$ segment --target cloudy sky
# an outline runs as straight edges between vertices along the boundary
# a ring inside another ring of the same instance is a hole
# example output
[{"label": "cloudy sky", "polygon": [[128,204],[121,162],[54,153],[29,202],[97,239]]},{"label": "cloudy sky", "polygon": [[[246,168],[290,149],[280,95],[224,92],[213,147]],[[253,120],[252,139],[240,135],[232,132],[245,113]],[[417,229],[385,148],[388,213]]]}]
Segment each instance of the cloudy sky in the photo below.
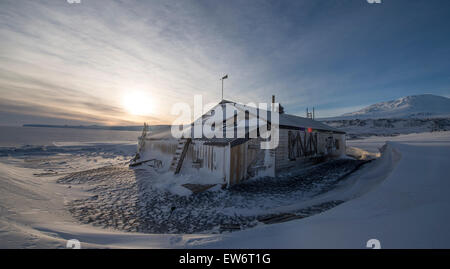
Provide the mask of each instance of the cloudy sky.
[{"label": "cloudy sky", "polygon": [[70,4],[65,0],[44,1],[0,0],[0,125],[17,125],[25,123],[130,125],[146,121],[152,124],[170,123],[177,116],[169,114],[172,105],[178,102],[193,104],[194,94],[202,94],[205,103],[220,101],[220,76],[229,73],[229,79],[225,80],[225,98],[243,103],[252,102],[269,102],[273,93],[290,114],[303,115],[307,106],[315,106],[319,117],[332,116],[355,110],[370,104],[414,94],[427,93],[450,96],[450,1],[383,0],[382,4],[368,4],[366,0],[230,1],[201,0],[195,1],[81,0],[80,4]]}]

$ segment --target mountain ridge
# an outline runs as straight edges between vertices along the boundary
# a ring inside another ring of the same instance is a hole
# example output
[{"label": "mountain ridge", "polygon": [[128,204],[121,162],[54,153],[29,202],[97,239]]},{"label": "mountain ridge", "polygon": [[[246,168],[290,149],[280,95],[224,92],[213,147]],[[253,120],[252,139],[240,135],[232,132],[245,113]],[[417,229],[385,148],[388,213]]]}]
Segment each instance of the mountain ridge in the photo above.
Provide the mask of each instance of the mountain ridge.
[{"label": "mountain ridge", "polygon": [[443,118],[450,117],[450,98],[431,94],[422,94],[418,95],[414,95],[402,97],[397,99],[373,104],[357,111],[342,114],[341,116],[325,118],[319,120],[333,120],[356,119],[379,119],[383,118],[387,119],[392,118]]}]

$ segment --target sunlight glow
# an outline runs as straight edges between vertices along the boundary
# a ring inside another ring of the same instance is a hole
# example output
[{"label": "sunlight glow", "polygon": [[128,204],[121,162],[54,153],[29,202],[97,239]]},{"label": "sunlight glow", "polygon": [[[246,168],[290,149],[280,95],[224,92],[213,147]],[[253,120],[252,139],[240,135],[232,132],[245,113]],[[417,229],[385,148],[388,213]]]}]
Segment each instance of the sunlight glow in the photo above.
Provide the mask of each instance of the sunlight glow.
[{"label": "sunlight glow", "polygon": [[145,116],[154,113],[154,102],[152,98],[149,94],[139,91],[134,91],[136,92],[131,92],[124,95],[122,99],[122,104],[125,109],[129,113],[133,115]]}]

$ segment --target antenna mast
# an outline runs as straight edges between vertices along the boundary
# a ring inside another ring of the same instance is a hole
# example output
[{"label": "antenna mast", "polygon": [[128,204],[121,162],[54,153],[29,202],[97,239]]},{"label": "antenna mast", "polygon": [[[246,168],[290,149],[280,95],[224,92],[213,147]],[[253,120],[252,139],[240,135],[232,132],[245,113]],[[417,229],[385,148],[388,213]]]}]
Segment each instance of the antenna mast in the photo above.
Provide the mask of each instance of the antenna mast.
[{"label": "antenna mast", "polygon": [[228,78],[228,74],[227,74],[221,78],[222,84],[222,95],[221,100],[223,100],[223,92],[224,84],[223,80]]}]

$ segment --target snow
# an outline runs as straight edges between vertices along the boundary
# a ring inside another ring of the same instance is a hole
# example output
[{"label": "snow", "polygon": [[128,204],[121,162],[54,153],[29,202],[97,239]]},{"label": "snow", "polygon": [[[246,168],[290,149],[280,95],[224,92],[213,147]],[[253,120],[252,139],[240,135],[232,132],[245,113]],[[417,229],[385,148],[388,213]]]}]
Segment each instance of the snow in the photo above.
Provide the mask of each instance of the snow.
[{"label": "snow", "polygon": [[[332,209],[308,218],[269,226],[259,226],[254,229],[217,237],[203,244],[196,243],[197,247],[220,248],[365,248],[367,240],[374,238],[380,240],[382,248],[449,248],[450,232],[446,225],[450,220],[450,181],[448,175],[448,168],[450,164],[450,132],[437,134],[423,134],[396,138],[397,142],[388,142],[382,157],[366,168],[353,176],[354,184],[333,192],[342,195],[353,195],[353,199]],[[372,148],[374,140],[368,142]]]},{"label": "snow", "polygon": [[355,147],[365,150],[372,153],[378,153],[380,148],[387,142],[390,141],[397,142],[405,144],[424,144],[441,143],[443,144],[450,143],[449,130],[444,132],[413,133],[409,134],[389,137],[377,136],[373,136],[362,139],[352,140],[348,140],[347,143],[348,146]]},{"label": "snow", "polygon": [[168,191],[173,194],[183,196],[187,196],[193,193],[182,185],[188,184],[204,184],[202,185],[211,184],[221,185],[224,183],[222,177],[217,176],[215,177],[205,172],[200,170],[195,173],[186,173],[174,174],[173,172],[169,171],[159,175],[158,176],[153,186],[158,189],[162,191]]},{"label": "snow", "polygon": [[434,119],[367,119],[341,120],[325,121],[324,123],[346,132],[347,136],[347,139],[354,139],[371,136],[393,136],[401,134],[405,134],[440,131],[450,131],[450,118],[436,118]]},{"label": "snow", "polygon": [[[113,172],[109,167],[126,167],[125,160],[131,158],[136,149],[136,143],[79,143],[68,141],[62,144],[52,142],[45,147],[35,146],[1,149],[0,168],[0,248],[65,248],[66,239],[79,239],[83,248],[96,247],[119,248],[360,248],[365,248],[367,241],[372,238],[380,240],[382,248],[450,248],[450,230],[446,227],[450,219],[450,182],[448,176],[450,161],[450,132],[434,132],[386,137],[371,137],[364,139],[348,141],[349,146],[374,154],[388,142],[381,157],[366,165],[329,191],[305,197],[300,203],[285,203],[285,199],[276,200],[276,196],[267,196],[266,202],[272,201],[279,206],[272,209],[276,212],[284,212],[331,201],[347,201],[326,211],[312,216],[283,223],[267,225],[263,224],[242,231],[229,233],[147,234],[135,232],[126,232],[79,223],[66,208],[72,201],[91,199],[95,191],[104,191],[104,199],[114,207],[120,204],[105,199],[110,196],[121,197],[121,204],[140,200],[130,190],[126,176],[118,176],[122,173],[151,173],[144,168],[133,171],[117,168],[117,178],[102,177],[103,173]],[[89,177],[94,184],[57,184],[57,179],[63,177],[75,178],[86,169],[101,169]],[[208,195],[226,192],[216,189]],[[252,204],[263,209],[265,204]]]},{"label": "snow", "polygon": [[417,95],[404,97],[395,100],[374,104],[359,111],[348,113],[337,117],[325,118],[319,119],[324,123],[347,133],[347,139],[353,139],[371,136],[393,136],[401,134],[405,134],[440,131],[450,131],[450,98],[428,94]]},{"label": "snow", "polygon": [[[222,225],[235,225],[245,228],[252,227],[257,224],[257,220],[267,218],[270,214],[293,213],[303,217],[325,210],[341,201],[326,201],[315,204],[310,204],[310,198],[332,188],[342,180],[342,176],[354,169],[360,162],[353,160],[343,159],[316,165],[312,165],[279,178],[267,178],[250,180],[226,190],[215,188],[193,195],[183,193],[179,183],[170,181],[166,182],[154,171],[147,169],[130,169],[125,166],[118,165],[80,172],[70,174],[59,179],[59,183],[71,186],[81,185],[87,187],[92,196],[87,198],[73,201],[68,204],[68,209],[76,219],[83,223],[88,223],[92,225],[121,230],[154,233],[190,233],[199,232],[203,233],[216,232],[221,229]],[[181,189],[172,190],[158,186],[160,184],[168,184],[172,188],[177,187]],[[177,175],[179,181],[185,180]]]},{"label": "snow", "polygon": [[372,160],[377,158],[380,157],[380,153],[378,152],[372,152],[356,147],[352,147],[347,145],[346,150],[346,151],[347,156],[350,156],[356,159],[363,160]]},{"label": "snow", "polygon": [[330,118],[327,120],[352,119],[364,119],[395,118],[423,118],[446,117],[450,117],[450,99],[446,97],[429,94],[423,94],[421,95],[416,95],[403,97],[398,99],[374,104],[355,112],[347,113],[335,118]]}]

